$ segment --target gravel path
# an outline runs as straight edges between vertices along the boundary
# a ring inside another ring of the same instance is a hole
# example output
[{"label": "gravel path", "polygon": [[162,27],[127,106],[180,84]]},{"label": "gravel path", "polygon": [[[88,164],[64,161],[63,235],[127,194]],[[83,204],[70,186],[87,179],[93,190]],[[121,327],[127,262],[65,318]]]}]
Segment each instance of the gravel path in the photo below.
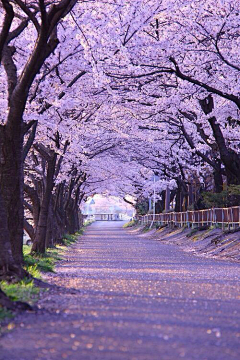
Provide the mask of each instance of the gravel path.
[{"label": "gravel path", "polygon": [[180,250],[175,246],[162,244],[158,241],[131,234],[121,228],[122,222],[97,222],[88,228],[77,244],[69,249],[64,259],[57,267],[57,274],[47,276],[46,281],[58,285],[44,294],[38,305],[43,309],[36,313],[27,313],[16,318],[15,328],[0,339],[0,360],[55,360],[59,359],[80,360],[174,360],[182,359],[193,360],[240,360],[240,318],[239,283],[240,273],[239,264],[195,257]]}]

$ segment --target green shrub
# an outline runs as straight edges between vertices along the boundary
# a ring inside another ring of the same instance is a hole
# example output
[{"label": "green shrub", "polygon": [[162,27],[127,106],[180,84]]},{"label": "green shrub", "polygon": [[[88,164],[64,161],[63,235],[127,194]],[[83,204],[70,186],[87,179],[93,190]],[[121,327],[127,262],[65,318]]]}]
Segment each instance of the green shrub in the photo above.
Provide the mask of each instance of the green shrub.
[{"label": "green shrub", "polygon": [[212,207],[227,207],[229,204],[228,198],[228,194],[227,190],[223,190],[221,193],[217,193],[205,192],[202,193],[203,199],[203,201],[206,206],[207,207],[211,208]]},{"label": "green shrub", "polygon": [[209,208],[214,207],[219,207],[219,208],[232,206],[233,204],[238,203],[239,203],[240,197],[240,185],[230,185],[220,193],[207,192],[203,192],[202,195],[205,206]]}]

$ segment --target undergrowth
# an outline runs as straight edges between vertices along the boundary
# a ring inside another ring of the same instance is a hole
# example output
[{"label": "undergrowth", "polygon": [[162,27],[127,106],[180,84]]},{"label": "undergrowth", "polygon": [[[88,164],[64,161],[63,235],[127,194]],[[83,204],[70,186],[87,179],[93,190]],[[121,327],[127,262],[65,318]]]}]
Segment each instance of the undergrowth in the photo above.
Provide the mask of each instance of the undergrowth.
[{"label": "undergrowth", "polygon": [[146,224],[142,229],[143,234],[144,233],[149,231],[150,229],[150,224]]},{"label": "undergrowth", "polygon": [[7,283],[6,281],[2,281],[0,284],[1,284],[1,288],[9,298],[13,301],[19,301],[26,302],[30,304],[32,304],[38,299],[38,295],[40,290],[40,288],[34,285],[34,281],[31,279],[26,278],[21,281],[17,283]]},{"label": "undergrowth", "polygon": [[[0,282],[0,286],[4,293],[13,301],[19,301],[28,303],[31,305],[36,301],[37,301],[40,290],[40,288],[34,284],[34,279],[41,279],[41,273],[54,272],[56,262],[62,259],[63,252],[66,248],[74,243],[78,240],[79,235],[84,234],[82,229],[73,235],[69,235],[67,234],[63,237],[61,245],[56,245],[56,247],[47,249],[46,254],[31,254],[31,246],[25,245],[23,247],[24,267],[27,271],[33,278],[25,278],[19,282],[15,283],[9,283],[5,281]],[[0,306],[0,323],[9,319],[13,316],[12,312]]]},{"label": "undergrowth", "polygon": [[196,228],[195,228],[191,229],[191,230],[187,235],[186,233],[186,237],[191,237],[197,233],[198,231],[198,229]]},{"label": "undergrowth", "polygon": [[123,225],[123,228],[133,227],[133,226],[137,225],[137,220],[132,220],[128,222]]},{"label": "undergrowth", "polygon": [[39,254],[37,253],[33,255],[31,253],[31,246],[25,245],[23,247],[24,260],[25,268],[33,277],[37,278],[41,278],[41,272],[45,273],[48,272],[54,272],[55,263],[62,259],[62,253],[64,249],[72,244],[77,241],[79,235],[83,235],[83,230],[81,230],[76,233],[72,235],[66,234],[62,240],[62,244],[58,244],[53,248],[48,248],[44,254]]},{"label": "undergrowth", "polygon": [[45,254],[35,254],[33,255],[29,252],[31,252],[31,246],[25,245],[24,244],[23,250],[24,258],[24,262],[25,266],[24,267],[32,276],[36,278],[40,278],[41,276],[41,272],[54,272],[54,268],[55,262],[61,259],[59,256],[59,251],[56,249],[48,249]]}]

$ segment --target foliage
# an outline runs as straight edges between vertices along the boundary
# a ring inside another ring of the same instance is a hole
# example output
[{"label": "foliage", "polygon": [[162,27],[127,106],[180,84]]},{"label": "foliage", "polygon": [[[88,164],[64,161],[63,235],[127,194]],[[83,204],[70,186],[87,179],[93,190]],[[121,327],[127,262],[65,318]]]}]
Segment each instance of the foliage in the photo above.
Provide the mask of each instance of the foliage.
[{"label": "foliage", "polygon": [[46,252],[43,254],[34,253],[36,254],[31,254],[31,246],[25,245],[23,247],[24,260],[25,268],[32,276],[36,278],[40,278],[41,276],[40,272],[54,272],[54,267],[56,262],[62,259],[61,255],[65,247],[69,246],[76,242],[79,236],[83,234],[83,230],[82,229],[74,234],[65,234],[62,240],[62,245],[58,244],[53,248],[48,248]]},{"label": "foliage", "polygon": [[[77,241],[79,236],[83,234],[83,229],[82,229],[72,235],[66,234],[62,241],[63,245],[58,245],[54,248],[48,249],[45,254],[31,254],[31,246],[25,245],[23,247],[24,263],[24,267],[33,278],[40,279],[41,277],[41,272],[54,272],[54,267],[56,262],[62,259],[62,254],[66,247],[71,245]],[[16,283],[9,283],[3,280],[0,284],[1,288],[9,298],[13,301],[19,301],[26,302],[32,304],[37,301],[40,288],[34,285],[34,280],[32,279],[25,278],[21,281]],[[12,312],[0,307],[0,323],[5,320],[9,319],[13,316]]]},{"label": "foliage", "polygon": [[[0,71],[1,137],[5,150],[2,154],[0,197],[7,208],[3,209],[6,231],[0,234],[0,250],[11,246],[11,237],[6,235],[16,229],[15,233],[20,234],[23,195],[14,191],[22,188],[23,175],[16,171],[25,170],[24,202],[25,209],[30,215],[29,232],[44,246],[36,245],[35,251],[43,252],[46,238],[47,216],[44,224],[37,224],[43,216],[34,216],[38,212],[50,211],[52,221],[48,221],[48,228],[52,223],[53,244],[60,240],[68,223],[70,232],[75,232],[79,207],[87,196],[97,192],[106,192],[122,196],[129,194],[137,201],[137,213],[143,215],[148,211],[147,199],[156,195],[157,202],[165,189],[176,190],[179,200],[186,191],[187,185],[197,178],[203,188],[222,188],[222,177],[226,175],[228,184],[240,184],[239,125],[237,118],[239,110],[237,50],[237,41],[239,17],[237,2],[226,0],[187,1],[183,0],[146,0],[108,2],[92,1],[71,1],[71,7],[67,5],[68,1],[58,0],[51,2],[7,2],[14,5],[14,14],[9,31],[0,50],[1,66]],[[224,192],[220,195],[206,195],[205,200],[211,206],[225,206],[231,202]],[[20,215],[10,226],[7,221],[12,215],[12,204],[19,204],[15,212]],[[5,7],[0,7],[0,22],[2,26],[6,16]],[[38,266],[51,270],[51,264],[37,260]],[[228,196],[236,197],[240,193],[234,187]],[[23,152],[26,156],[25,163],[15,163],[14,159],[22,159]],[[13,141],[9,143],[4,134],[9,134]],[[23,140],[21,131],[15,129],[26,129]],[[48,173],[52,163],[52,179]],[[41,237],[34,236],[36,231],[41,232]],[[33,264],[33,259],[27,258],[28,262]],[[24,152],[20,147],[24,142]]]},{"label": "foliage", "polygon": [[65,234],[63,238],[63,245],[65,246],[69,246],[76,242],[78,239],[79,235],[82,235],[83,234],[83,230],[80,230],[74,234]]},{"label": "foliage", "polygon": [[48,249],[45,254],[37,254],[31,255],[31,247],[26,245],[24,245],[24,250],[23,248],[24,256],[24,262],[26,270],[33,276],[37,278],[41,277],[40,276],[40,272],[54,272],[54,266],[56,262],[57,261],[61,259],[59,256],[59,252],[56,247],[56,249]]},{"label": "foliage", "polygon": [[237,197],[240,201],[240,185],[231,185],[226,188],[226,189],[219,193],[209,192],[203,192],[202,195],[204,203],[208,208],[215,207],[219,207],[219,208],[223,207],[227,207],[232,205],[233,198]]},{"label": "foliage", "polygon": [[145,198],[140,197],[137,201],[136,204],[135,209],[136,207],[136,211],[138,215],[146,215],[148,212],[148,200]]},{"label": "foliage", "polygon": [[202,193],[203,201],[207,208],[216,207],[227,207],[229,203],[228,200],[228,194],[227,190],[224,190],[220,193],[216,193],[206,192]]},{"label": "foliage", "polygon": [[11,319],[13,316],[12,312],[0,306],[0,323],[7,319]]},{"label": "foliage", "polygon": [[228,191],[229,195],[236,196],[240,196],[240,185],[231,185],[229,186],[228,187]]},{"label": "foliage", "polygon": [[136,220],[132,220],[128,222],[123,225],[123,228],[133,227],[133,226],[137,225],[138,221]]},{"label": "foliage", "polygon": [[192,228],[194,229],[190,229],[192,230],[185,236],[190,237],[191,237],[197,233],[198,232],[198,228]]},{"label": "foliage", "polygon": [[161,222],[156,222],[155,225],[155,227],[157,230],[167,227],[167,224],[161,224]]},{"label": "foliage", "polygon": [[41,289],[34,285],[34,281],[26,278],[21,281],[17,283],[8,283],[4,281],[0,282],[1,288],[9,298],[13,301],[19,301],[26,302],[31,304],[38,299],[38,295],[40,290]]},{"label": "foliage", "polygon": [[142,232],[145,233],[149,231],[150,229],[150,225],[152,224],[148,224],[144,225],[144,227],[142,228]]}]

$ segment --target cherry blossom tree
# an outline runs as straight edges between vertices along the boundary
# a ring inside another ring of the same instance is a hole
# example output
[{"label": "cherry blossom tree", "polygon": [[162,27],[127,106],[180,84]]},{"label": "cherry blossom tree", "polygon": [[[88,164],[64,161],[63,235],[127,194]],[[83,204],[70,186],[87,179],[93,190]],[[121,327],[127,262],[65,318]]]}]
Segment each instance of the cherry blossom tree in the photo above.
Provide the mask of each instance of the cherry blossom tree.
[{"label": "cherry blossom tree", "polygon": [[[23,214],[23,137],[34,122],[24,123],[23,117],[30,89],[37,74],[48,57],[53,53],[59,42],[57,30],[57,26],[60,21],[75,5],[76,1],[67,0],[57,1],[52,4],[46,1],[30,1],[24,2],[16,0],[12,2],[8,1],[2,1],[1,14],[1,21],[3,25],[0,38],[1,48],[1,62],[5,72],[0,74],[4,85],[3,91],[8,93],[2,100],[7,109],[6,113],[2,113],[1,118],[2,122],[0,130],[0,157],[1,191],[0,195],[1,209],[1,227],[0,232],[1,254],[1,262],[0,267],[3,274],[13,273],[23,276],[21,265],[22,260]],[[24,52],[24,56],[17,56]]]},{"label": "cherry blossom tree", "polygon": [[[237,54],[239,11],[237,2],[228,0],[208,0],[203,3],[196,0],[161,0],[75,1],[71,0],[43,1],[2,0],[0,8],[1,31],[0,36],[0,91],[1,95],[0,156],[0,270],[2,274],[15,273],[21,276],[23,223],[34,242],[33,251],[45,252],[45,247],[59,241],[65,232],[73,232],[79,229],[78,213],[80,203],[89,195],[99,192],[105,192],[125,198],[129,193],[134,199],[149,198],[156,190],[161,211],[166,193],[171,190],[171,199],[175,196],[176,210],[181,210],[190,194],[192,181],[198,181],[203,188],[209,176],[216,192],[222,191],[225,178],[228,184],[240,184],[239,125],[239,95],[238,80],[239,68]],[[31,221],[23,216],[23,202]],[[159,177],[153,186],[152,176]]]}]

